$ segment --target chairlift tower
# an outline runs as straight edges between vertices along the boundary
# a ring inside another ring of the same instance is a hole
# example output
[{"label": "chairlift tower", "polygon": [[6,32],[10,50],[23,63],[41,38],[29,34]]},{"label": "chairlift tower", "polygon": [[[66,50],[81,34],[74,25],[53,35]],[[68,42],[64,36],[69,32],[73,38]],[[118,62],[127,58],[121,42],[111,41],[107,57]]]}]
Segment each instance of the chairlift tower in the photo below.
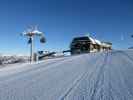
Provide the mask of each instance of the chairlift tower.
[{"label": "chairlift tower", "polygon": [[34,60],[34,40],[35,36],[39,36],[40,37],[40,41],[41,43],[45,43],[46,41],[44,35],[44,33],[39,31],[36,25],[35,27],[31,27],[22,33],[22,35],[28,37],[28,44],[30,44],[30,62],[33,62]]}]

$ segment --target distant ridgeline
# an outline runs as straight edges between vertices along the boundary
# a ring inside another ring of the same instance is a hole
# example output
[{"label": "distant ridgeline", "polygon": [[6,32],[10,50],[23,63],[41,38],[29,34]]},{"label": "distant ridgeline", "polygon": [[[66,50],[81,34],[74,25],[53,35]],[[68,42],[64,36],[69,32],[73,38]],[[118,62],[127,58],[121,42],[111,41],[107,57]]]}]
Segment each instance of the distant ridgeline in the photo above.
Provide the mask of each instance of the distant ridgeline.
[{"label": "distant ridgeline", "polygon": [[22,63],[27,62],[29,59],[29,57],[25,56],[0,56],[0,65],[9,64]]},{"label": "distant ridgeline", "polygon": [[75,54],[86,53],[94,52],[107,51],[112,49],[112,43],[108,42],[103,42],[93,38],[89,36],[84,36],[82,37],[77,37],[73,38],[73,39],[70,45],[70,50],[71,54]]}]

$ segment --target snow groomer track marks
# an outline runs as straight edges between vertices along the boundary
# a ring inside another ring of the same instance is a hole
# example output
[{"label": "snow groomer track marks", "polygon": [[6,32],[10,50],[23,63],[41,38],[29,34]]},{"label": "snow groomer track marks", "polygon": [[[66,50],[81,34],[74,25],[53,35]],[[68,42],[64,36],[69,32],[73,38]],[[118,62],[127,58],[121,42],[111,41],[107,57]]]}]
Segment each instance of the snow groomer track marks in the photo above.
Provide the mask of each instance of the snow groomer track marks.
[{"label": "snow groomer track marks", "polygon": [[12,69],[4,68],[0,70],[0,100],[132,100],[133,98],[133,52],[132,50],[129,50],[125,51],[113,51],[98,53],[83,54],[81,55],[61,58],[49,60],[43,62],[38,64],[28,65],[21,67],[16,66]]}]

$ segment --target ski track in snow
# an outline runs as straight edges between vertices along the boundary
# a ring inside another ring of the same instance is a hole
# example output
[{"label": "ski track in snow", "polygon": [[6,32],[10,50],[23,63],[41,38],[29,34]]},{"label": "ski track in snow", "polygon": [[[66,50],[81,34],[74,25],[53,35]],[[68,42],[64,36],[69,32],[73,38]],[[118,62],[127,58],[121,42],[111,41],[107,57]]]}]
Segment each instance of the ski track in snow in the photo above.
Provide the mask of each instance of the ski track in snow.
[{"label": "ski track in snow", "polygon": [[29,65],[29,64],[19,67],[16,66],[12,68],[6,68],[0,69],[0,100],[133,100],[133,51],[131,50],[128,50],[124,51],[112,51],[100,53],[83,54],[81,55],[49,60],[36,64]]}]

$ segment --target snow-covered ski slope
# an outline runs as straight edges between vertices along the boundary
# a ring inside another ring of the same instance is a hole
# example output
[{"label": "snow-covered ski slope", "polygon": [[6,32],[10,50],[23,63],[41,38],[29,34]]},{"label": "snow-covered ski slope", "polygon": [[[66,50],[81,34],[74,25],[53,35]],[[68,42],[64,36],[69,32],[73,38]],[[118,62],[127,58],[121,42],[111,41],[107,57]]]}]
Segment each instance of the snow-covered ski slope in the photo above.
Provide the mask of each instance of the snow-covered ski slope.
[{"label": "snow-covered ski slope", "polygon": [[17,66],[10,68],[4,68],[0,70],[0,100],[133,100],[133,52],[132,50],[129,50],[125,51],[113,51],[102,53],[96,53],[86,54],[68,57],[47,60],[38,64],[34,64],[30,65],[29,64],[21,66]]}]

